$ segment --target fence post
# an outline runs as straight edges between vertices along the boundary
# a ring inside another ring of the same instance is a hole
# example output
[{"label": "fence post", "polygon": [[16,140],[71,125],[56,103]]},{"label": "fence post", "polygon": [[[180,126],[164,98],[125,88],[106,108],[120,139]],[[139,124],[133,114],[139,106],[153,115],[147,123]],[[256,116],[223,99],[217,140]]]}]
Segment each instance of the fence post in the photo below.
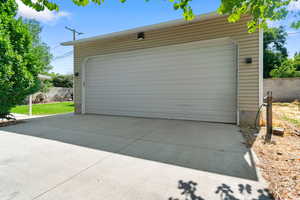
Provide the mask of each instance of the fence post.
[{"label": "fence post", "polygon": [[271,142],[272,132],[273,134],[272,119],[272,93],[273,92],[269,91],[267,93],[267,99],[265,100],[267,100],[266,104],[267,102],[266,108],[267,106],[266,111],[266,117],[267,123],[266,121],[267,127],[267,131],[265,140],[267,140],[265,141],[269,143]]}]

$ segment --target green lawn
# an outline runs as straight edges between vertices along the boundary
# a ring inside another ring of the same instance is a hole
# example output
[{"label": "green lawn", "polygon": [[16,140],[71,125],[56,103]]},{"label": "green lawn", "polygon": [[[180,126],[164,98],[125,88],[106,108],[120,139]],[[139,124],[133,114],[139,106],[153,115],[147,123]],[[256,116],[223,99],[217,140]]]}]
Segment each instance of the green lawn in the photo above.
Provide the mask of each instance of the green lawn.
[{"label": "green lawn", "polygon": [[[43,115],[56,114],[73,112],[74,110],[74,103],[72,102],[60,102],[56,103],[38,104],[33,104],[32,107],[32,114],[35,115]],[[28,114],[28,105],[19,105],[21,106],[17,106],[11,110],[12,113],[27,114]]]}]

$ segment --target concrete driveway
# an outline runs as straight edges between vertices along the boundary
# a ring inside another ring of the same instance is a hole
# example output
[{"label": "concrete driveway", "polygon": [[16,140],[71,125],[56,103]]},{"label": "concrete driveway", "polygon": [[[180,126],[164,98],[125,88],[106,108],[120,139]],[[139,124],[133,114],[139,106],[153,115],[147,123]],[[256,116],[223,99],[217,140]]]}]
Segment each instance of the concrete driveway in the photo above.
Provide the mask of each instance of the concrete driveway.
[{"label": "concrete driveway", "polygon": [[78,115],[68,114],[30,119],[23,123],[0,129],[0,200],[16,199],[79,200],[140,200],[144,199],[151,200],[161,199],[165,200],[186,199],[190,200],[239,199],[256,200],[269,199],[265,184],[261,181],[255,169],[252,155],[242,143],[243,139],[236,126],[232,125],[174,120],[152,119],[91,115]]}]

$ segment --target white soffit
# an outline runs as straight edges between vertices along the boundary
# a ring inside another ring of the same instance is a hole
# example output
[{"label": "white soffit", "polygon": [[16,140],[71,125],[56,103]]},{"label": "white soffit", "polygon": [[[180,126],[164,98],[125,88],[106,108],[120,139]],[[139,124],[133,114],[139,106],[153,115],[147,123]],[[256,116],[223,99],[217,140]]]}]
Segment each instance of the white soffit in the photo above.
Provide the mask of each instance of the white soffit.
[{"label": "white soffit", "polygon": [[61,45],[66,46],[70,46],[82,43],[95,41],[96,40],[106,39],[136,33],[140,32],[144,32],[164,28],[181,25],[193,23],[200,21],[201,21],[218,17],[222,16],[215,12],[211,12],[211,13],[204,14],[196,16],[195,19],[188,21],[184,19],[179,19],[161,23],[156,24],[147,26],[140,27],[123,31],[106,34],[92,37],[81,39],[78,40],[61,43]]}]

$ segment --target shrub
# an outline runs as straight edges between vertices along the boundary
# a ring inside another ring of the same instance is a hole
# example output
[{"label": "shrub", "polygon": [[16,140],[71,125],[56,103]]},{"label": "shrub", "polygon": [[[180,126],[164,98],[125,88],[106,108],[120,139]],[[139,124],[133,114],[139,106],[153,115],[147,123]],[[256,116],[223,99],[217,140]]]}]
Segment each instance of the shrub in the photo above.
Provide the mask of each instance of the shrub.
[{"label": "shrub", "polygon": [[272,77],[279,78],[296,77],[299,75],[299,72],[296,71],[296,67],[293,60],[292,59],[288,59],[284,61],[281,66],[277,67],[270,72],[270,76]]},{"label": "shrub", "polygon": [[54,87],[58,87],[73,88],[73,75],[57,75],[52,78],[52,82]]}]

